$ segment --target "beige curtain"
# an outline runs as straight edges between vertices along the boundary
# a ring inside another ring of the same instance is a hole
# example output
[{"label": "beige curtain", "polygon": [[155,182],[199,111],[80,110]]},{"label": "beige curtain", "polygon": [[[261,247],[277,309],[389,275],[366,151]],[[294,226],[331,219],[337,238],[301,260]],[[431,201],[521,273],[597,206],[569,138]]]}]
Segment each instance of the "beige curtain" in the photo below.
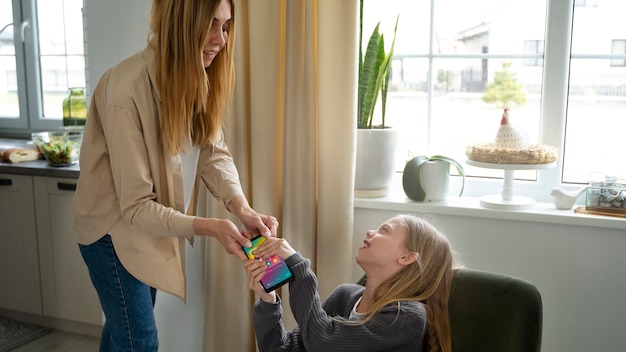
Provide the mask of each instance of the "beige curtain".
[{"label": "beige curtain", "polygon": [[[356,116],[356,75],[358,59],[357,35],[358,0],[240,0],[236,2],[237,38],[237,82],[235,100],[225,125],[226,139],[237,164],[248,199],[257,211],[276,216],[281,224],[278,235],[287,238],[293,246],[311,260],[319,279],[319,290],[322,298],[326,297],[336,285],[350,280],[352,271],[353,187]],[[205,246],[205,286],[206,298],[204,351],[252,351],[256,349],[251,320],[251,306],[255,299],[246,285],[246,276],[242,264],[235,258],[226,254],[217,241],[208,240]],[[215,217],[232,217],[212,199],[206,199],[208,215]],[[285,312],[284,321],[289,329],[295,325],[288,304],[284,304]],[[284,302],[289,302],[287,289],[280,292]]]}]

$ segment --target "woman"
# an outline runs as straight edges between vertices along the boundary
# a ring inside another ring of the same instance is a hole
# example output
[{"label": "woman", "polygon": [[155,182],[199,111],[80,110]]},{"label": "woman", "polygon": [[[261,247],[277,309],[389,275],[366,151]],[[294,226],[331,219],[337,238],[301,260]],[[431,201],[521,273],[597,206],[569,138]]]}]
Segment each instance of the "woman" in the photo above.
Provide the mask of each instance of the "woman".
[{"label": "woman", "polygon": [[448,299],[450,294],[453,257],[450,245],[446,237],[425,220],[412,216],[405,215],[392,218],[381,225],[379,229],[368,231],[355,259],[367,276],[366,285],[343,284],[336,288],[325,301],[321,303],[317,288],[317,279],[310,267],[310,261],[304,258],[282,238],[270,238],[255,251],[256,258],[264,258],[274,254],[284,259],[296,277],[289,283],[290,305],[298,325],[292,332],[286,332],[280,320],[282,312],[280,299],[274,291],[266,293],[259,283],[266,270],[264,261],[253,260],[243,261],[248,274],[248,286],[261,297],[254,305],[253,318],[259,351],[440,351],[451,352],[451,346],[448,310]]},{"label": "woman", "polygon": [[[99,297],[105,316],[100,351],[158,351],[158,342],[153,310],[157,288],[186,300],[185,238],[196,236],[214,236],[228,252],[244,259],[241,246],[250,246],[249,239],[254,234],[275,235],[278,224],[276,218],[258,213],[251,208],[241,189],[238,173],[223,139],[222,118],[233,92],[234,72],[233,54],[235,35],[234,5],[232,0],[154,0],[151,12],[151,36],[145,49],[115,66],[103,75],[94,91],[80,156],[81,171],[74,200],[74,222],[80,249]],[[229,220],[195,216],[195,200],[202,181],[244,225],[243,233]]]}]

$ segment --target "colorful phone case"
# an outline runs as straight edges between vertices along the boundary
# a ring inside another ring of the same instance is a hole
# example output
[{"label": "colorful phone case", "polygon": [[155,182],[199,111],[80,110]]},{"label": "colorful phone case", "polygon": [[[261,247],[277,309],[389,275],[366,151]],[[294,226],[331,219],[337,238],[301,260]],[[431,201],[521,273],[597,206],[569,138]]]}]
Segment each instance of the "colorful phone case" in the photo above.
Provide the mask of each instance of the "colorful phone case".
[{"label": "colorful phone case", "polygon": [[[273,255],[265,259],[265,262],[268,267],[265,274],[261,280],[261,284],[266,292],[270,292],[290,281],[293,279],[293,274],[284,261],[276,255]],[[263,236],[258,236],[252,239],[252,245],[250,248],[242,247],[247,257],[251,260],[256,259],[253,253],[255,249],[267,239]]]}]

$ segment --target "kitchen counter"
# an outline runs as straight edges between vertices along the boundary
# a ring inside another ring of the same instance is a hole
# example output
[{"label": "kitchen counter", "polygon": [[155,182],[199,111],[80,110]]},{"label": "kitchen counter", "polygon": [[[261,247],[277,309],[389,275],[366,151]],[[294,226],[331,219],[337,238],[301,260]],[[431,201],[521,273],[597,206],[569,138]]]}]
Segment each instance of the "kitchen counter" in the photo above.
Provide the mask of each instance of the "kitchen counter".
[{"label": "kitchen counter", "polygon": [[[0,162],[0,173],[39,176],[57,177],[68,178],[72,178],[77,179],[79,175],[79,167],[78,163],[70,166],[54,167],[49,166],[46,160],[42,159],[36,161],[15,163]],[[11,148],[27,148],[32,147],[30,140],[4,139],[0,138],[0,150]]]},{"label": "kitchen counter", "polygon": [[56,167],[52,167],[48,165],[47,161],[43,160],[35,160],[37,161],[14,163],[0,162],[0,173],[39,176],[70,178],[78,179],[79,175],[79,165],[75,164],[70,166]]}]

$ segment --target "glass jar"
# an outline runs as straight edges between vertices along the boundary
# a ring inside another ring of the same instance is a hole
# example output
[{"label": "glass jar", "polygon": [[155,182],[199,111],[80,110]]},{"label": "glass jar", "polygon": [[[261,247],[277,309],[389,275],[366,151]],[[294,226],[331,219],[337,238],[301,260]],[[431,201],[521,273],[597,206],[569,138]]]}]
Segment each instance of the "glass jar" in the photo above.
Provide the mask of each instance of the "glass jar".
[{"label": "glass jar", "polygon": [[81,87],[73,87],[69,89],[69,94],[63,101],[63,126],[84,126],[86,121],[87,115],[85,88]]}]

